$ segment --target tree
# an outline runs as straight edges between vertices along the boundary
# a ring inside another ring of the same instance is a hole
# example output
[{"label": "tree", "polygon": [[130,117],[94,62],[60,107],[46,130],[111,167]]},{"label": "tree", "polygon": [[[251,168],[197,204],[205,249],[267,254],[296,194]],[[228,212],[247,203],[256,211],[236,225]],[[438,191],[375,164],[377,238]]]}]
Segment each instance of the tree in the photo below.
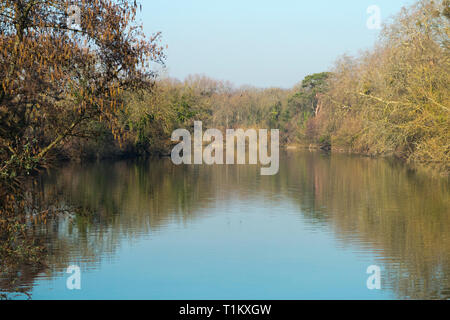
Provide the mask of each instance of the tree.
[{"label": "tree", "polygon": [[435,166],[444,173],[449,173],[450,155],[450,97],[448,93],[448,85],[450,81],[449,40],[450,29],[449,0],[428,1],[422,0],[404,9],[382,30],[380,40],[373,49],[356,58],[343,57],[336,64],[329,82],[329,89],[321,99],[322,111],[315,119],[320,128],[317,132],[319,137],[328,137],[333,146],[374,155],[394,154],[407,160]]},{"label": "tree", "polygon": [[61,0],[3,0],[0,5],[0,142],[1,176],[6,179],[28,174],[37,166],[45,164],[51,151],[72,137],[82,137],[89,134],[85,124],[94,121],[105,122],[118,140],[123,134],[125,129],[118,125],[118,116],[123,110],[121,91],[146,87],[150,89],[155,75],[151,70],[151,62],[163,63],[164,55],[160,42],[160,34],[156,33],[149,39],[144,36],[142,29],[135,21],[138,5],[136,1],[120,0],[69,1]]}]

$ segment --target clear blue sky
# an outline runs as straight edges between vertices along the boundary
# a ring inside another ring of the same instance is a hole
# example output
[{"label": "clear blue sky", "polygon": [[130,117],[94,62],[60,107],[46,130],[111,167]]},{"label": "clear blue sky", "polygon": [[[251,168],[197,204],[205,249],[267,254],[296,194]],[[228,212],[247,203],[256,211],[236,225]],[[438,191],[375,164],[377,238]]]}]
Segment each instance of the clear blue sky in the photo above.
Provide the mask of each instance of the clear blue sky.
[{"label": "clear blue sky", "polygon": [[203,74],[221,80],[228,80],[237,85],[246,84],[261,87],[274,86],[288,88],[299,82],[307,74],[324,71],[330,68],[337,57],[345,53],[356,54],[359,50],[370,48],[376,40],[379,31],[367,29],[366,22],[370,15],[366,11],[370,5],[377,5],[381,10],[382,22],[399,11],[402,6],[413,3],[413,0],[281,0],[275,1],[255,0],[141,0],[143,10],[140,14],[146,33],[161,31],[163,35],[163,43],[168,45],[166,66],[168,74],[181,80],[190,74]]}]

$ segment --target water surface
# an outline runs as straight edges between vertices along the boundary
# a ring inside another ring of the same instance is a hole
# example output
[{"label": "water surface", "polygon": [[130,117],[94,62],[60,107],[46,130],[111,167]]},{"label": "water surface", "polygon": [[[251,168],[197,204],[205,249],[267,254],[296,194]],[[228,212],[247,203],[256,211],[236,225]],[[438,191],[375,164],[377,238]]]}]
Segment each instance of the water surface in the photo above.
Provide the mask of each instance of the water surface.
[{"label": "water surface", "polygon": [[[21,270],[20,285],[29,291],[34,299],[418,299],[448,299],[450,295],[450,185],[447,179],[416,172],[395,161],[316,152],[301,151],[282,153],[280,161],[280,173],[275,176],[260,176],[259,167],[250,165],[220,166],[174,166],[169,159],[125,161],[66,166],[50,172],[40,183],[42,193],[57,198],[58,205],[80,206],[85,214],[48,222],[42,231],[49,246],[48,269],[34,273]],[[82,270],[82,290],[68,290],[66,268],[77,264]],[[367,278],[366,269],[372,265],[381,266],[381,290],[369,290],[366,285]],[[7,280],[2,280],[0,288],[5,290]]]}]

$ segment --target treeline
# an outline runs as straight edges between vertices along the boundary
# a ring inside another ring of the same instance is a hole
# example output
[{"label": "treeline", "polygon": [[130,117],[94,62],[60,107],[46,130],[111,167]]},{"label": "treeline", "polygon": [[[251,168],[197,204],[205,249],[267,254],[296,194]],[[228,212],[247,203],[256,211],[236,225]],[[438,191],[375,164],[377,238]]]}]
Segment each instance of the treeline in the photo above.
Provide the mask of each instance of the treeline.
[{"label": "treeline", "polygon": [[193,129],[194,120],[201,120],[206,127],[224,130],[232,128],[265,128],[280,129],[282,144],[292,144],[305,143],[314,137],[307,137],[308,123],[315,115],[320,94],[325,91],[329,74],[325,72],[306,77],[299,85],[289,90],[277,88],[262,89],[251,87],[234,88],[232,84],[197,75],[188,77],[184,82],[174,79],[158,80],[151,91],[143,90],[125,93],[124,96],[126,111],[122,114],[120,122],[125,132],[120,142],[116,141],[105,125],[96,139],[74,141],[76,148],[71,144],[63,147],[64,153],[71,158],[78,156],[93,158],[142,155],[169,154],[172,146],[171,133],[178,128]]},{"label": "treeline", "polygon": [[[171,152],[171,131],[181,127],[192,128],[194,120],[204,121],[204,127],[222,128],[280,128],[282,144],[314,145],[327,149],[333,148],[374,155],[392,154],[411,161],[438,165],[442,171],[448,172],[450,160],[449,103],[450,64],[449,45],[449,0],[430,1],[422,0],[403,10],[385,27],[375,48],[356,57],[341,57],[330,71],[308,76],[292,89],[239,87],[202,76],[192,76],[183,81],[172,79],[156,79],[147,65],[147,61],[164,62],[163,50],[158,44],[159,34],[147,41],[134,27],[135,4],[131,1],[122,0],[119,7],[111,6],[110,1],[104,0],[92,5],[79,2],[84,16],[95,16],[102,10],[101,19],[82,21],[81,34],[62,27],[47,14],[52,2],[37,4],[29,0],[18,6],[8,0],[1,9],[8,14],[1,17],[0,26],[2,40],[0,53],[3,63],[1,67],[0,110],[1,177],[10,181],[19,175],[26,175],[55,157],[73,159],[164,154]],[[64,20],[66,4],[61,0],[56,8]],[[29,24],[17,25],[15,19],[25,19]],[[35,15],[31,21],[27,15]]]},{"label": "treeline", "polygon": [[450,129],[449,85],[450,81],[449,26],[450,12],[448,0],[438,1],[420,1],[414,5],[404,9],[385,27],[375,48],[356,57],[344,56],[337,61],[331,71],[308,76],[292,89],[240,87],[236,88],[230,83],[219,81],[203,76],[191,76],[182,82],[174,79],[159,79],[152,91],[144,90],[126,93],[125,98],[127,107],[121,118],[121,123],[126,133],[122,147],[114,143],[114,138],[105,131],[96,143],[92,142],[80,148],[86,156],[104,156],[146,154],[167,154],[171,148],[170,135],[174,129],[182,127],[191,128],[194,120],[202,120],[207,127],[222,128],[280,128],[282,144],[314,145],[327,149],[331,148],[372,155],[394,155],[403,159],[434,166],[443,172],[449,172],[450,154]]}]

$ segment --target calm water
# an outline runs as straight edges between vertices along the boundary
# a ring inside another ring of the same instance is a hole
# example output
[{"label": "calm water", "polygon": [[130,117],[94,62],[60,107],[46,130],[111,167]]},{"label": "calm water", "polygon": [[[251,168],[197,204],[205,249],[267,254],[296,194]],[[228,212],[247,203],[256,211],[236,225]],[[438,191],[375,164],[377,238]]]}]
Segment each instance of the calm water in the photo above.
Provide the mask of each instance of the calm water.
[{"label": "calm water", "polygon": [[[170,159],[119,162],[69,166],[50,172],[40,184],[41,191],[48,197],[54,197],[58,205],[75,205],[83,208],[85,215],[49,221],[40,231],[50,246],[48,269],[32,272],[24,265],[15,284],[28,290],[34,299],[403,299],[414,298],[436,299],[450,298],[450,185],[448,180],[414,172],[398,162],[344,155],[331,155],[299,151],[282,154],[279,174],[271,177],[260,176],[257,166],[173,166]],[[66,289],[66,268],[71,265],[80,265],[82,287],[80,291]],[[381,266],[381,290],[369,290],[366,285],[367,278],[366,269],[371,265]],[[0,279],[0,289],[5,290],[8,281]]]}]

